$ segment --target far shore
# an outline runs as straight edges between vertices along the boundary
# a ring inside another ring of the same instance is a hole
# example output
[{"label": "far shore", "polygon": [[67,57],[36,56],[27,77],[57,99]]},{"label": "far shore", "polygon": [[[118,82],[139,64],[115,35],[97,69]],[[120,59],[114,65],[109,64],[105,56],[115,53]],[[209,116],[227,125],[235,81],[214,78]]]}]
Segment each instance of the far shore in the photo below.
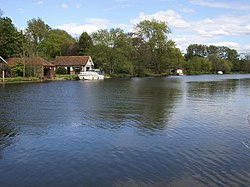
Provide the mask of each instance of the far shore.
[{"label": "far shore", "polygon": [[[11,77],[13,78],[8,77],[3,80],[4,79],[0,78],[0,85],[2,84],[19,83],[24,83],[41,82],[59,81],[72,80],[79,80],[77,75],[57,75],[51,79],[49,78],[45,78],[29,77]],[[122,75],[116,75],[112,76],[108,75],[105,75],[105,79],[114,78],[131,78],[134,76]],[[170,76],[172,75],[160,74],[154,74],[156,75],[150,74],[143,77],[165,77]],[[204,75],[202,74],[194,74],[197,75]],[[230,73],[233,74],[235,73]]]}]

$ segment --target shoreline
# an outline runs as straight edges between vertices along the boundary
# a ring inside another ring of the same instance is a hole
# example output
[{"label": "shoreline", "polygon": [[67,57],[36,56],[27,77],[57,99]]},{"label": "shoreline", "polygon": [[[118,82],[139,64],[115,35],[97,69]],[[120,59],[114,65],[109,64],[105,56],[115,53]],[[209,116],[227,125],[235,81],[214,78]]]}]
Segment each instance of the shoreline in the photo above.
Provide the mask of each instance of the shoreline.
[{"label": "shoreline", "polygon": [[[65,75],[67,76],[59,76],[52,79],[41,79],[33,77],[25,78],[21,77],[9,78],[5,78],[5,79],[4,83],[2,79],[0,79],[0,85],[16,83],[32,83],[45,82],[62,81],[79,81],[76,76],[72,76]],[[117,76],[111,77],[113,76],[105,76],[105,79],[120,78],[133,78],[133,76],[120,76],[122,77]],[[160,76],[158,75],[154,76],[153,75],[149,76],[143,76],[146,77],[165,77],[174,76],[172,75],[164,75]],[[214,74],[197,74],[193,75],[184,75],[184,76],[209,75],[216,75]],[[243,75],[246,73],[230,73],[231,76],[233,74],[237,75],[241,74]],[[230,74],[224,74],[220,76],[226,75],[228,75]]]}]

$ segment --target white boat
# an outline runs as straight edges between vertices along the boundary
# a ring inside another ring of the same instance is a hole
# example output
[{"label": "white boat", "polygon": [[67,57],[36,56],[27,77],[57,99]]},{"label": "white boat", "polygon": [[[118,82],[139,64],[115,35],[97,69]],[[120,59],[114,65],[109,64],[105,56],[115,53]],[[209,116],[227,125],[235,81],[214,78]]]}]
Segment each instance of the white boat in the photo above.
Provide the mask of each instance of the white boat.
[{"label": "white boat", "polygon": [[82,80],[99,80],[104,79],[104,74],[98,69],[91,69],[93,70],[83,71],[78,74],[79,79]]},{"label": "white boat", "polygon": [[221,75],[224,73],[221,71],[216,72]]},{"label": "white boat", "polygon": [[182,69],[178,69],[177,68],[176,73],[178,76],[183,76],[184,74],[183,75],[183,70]]}]

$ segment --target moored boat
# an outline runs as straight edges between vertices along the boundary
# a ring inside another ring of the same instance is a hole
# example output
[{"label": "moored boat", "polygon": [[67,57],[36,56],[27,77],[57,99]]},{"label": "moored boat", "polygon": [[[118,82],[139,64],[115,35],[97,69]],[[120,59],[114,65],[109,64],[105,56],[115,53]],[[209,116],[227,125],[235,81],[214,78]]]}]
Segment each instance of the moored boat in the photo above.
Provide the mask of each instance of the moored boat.
[{"label": "moored boat", "polygon": [[104,79],[104,75],[103,72],[102,72],[98,69],[91,69],[93,70],[83,71],[78,74],[79,79],[82,80],[99,80]]},{"label": "moored boat", "polygon": [[221,75],[224,73],[221,71],[216,72]]}]

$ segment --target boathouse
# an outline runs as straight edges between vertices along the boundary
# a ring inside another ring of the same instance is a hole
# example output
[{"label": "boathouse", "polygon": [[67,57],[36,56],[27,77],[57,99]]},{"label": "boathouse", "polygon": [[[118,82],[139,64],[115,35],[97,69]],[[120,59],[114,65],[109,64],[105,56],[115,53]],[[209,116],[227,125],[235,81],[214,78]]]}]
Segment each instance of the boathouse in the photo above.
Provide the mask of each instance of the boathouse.
[{"label": "boathouse", "polygon": [[67,74],[78,74],[82,71],[86,71],[91,70],[94,65],[94,64],[90,56],[56,56],[55,61],[54,59],[55,69],[62,67],[66,69],[67,70]]},{"label": "boathouse", "polygon": [[[10,69],[16,65],[22,66],[25,71],[23,72],[25,72],[24,76],[32,76],[42,78],[53,78],[54,76],[54,67],[55,65],[47,61],[42,58],[38,57],[29,57],[24,58],[10,58],[6,59],[9,69]],[[11,72],[9,72],[9,73],[11,77]]]}]

